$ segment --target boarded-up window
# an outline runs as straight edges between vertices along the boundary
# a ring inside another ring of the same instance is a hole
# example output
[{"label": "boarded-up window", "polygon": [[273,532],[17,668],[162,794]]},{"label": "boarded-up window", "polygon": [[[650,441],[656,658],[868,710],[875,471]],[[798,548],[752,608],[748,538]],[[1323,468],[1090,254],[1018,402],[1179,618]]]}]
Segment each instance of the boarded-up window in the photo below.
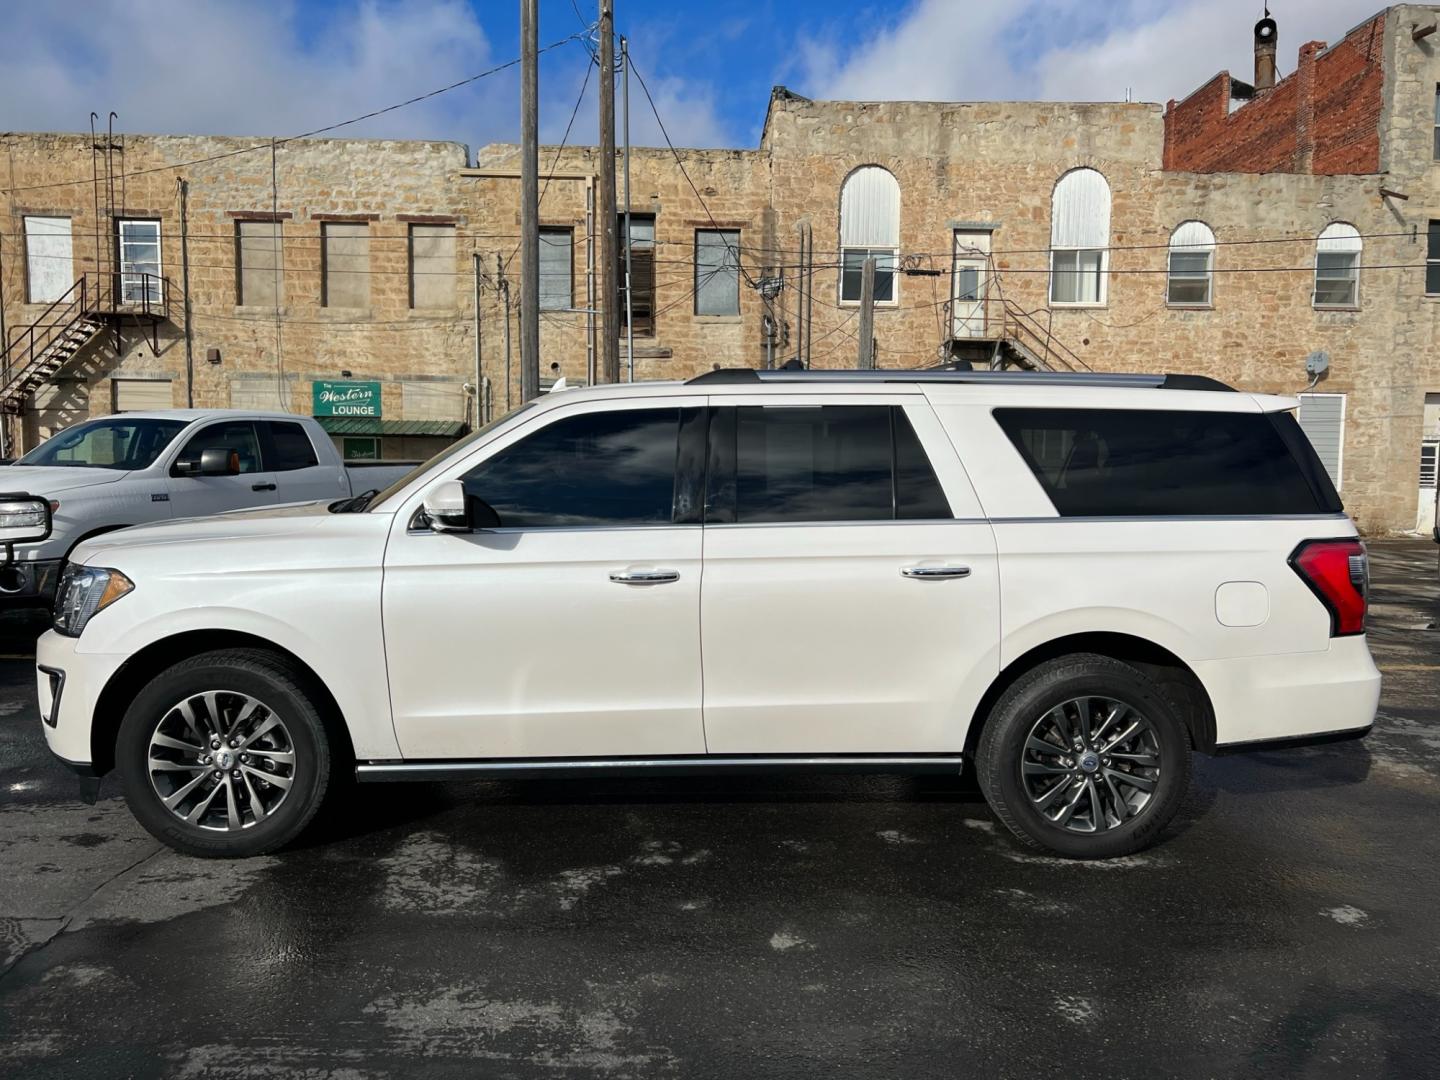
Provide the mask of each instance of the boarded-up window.
[{"label": "boarded-up window", "polygon": [[700,315],[739,315],[739,256],[740,232],[736,230],[703,230],[696,230],[695,251],[695,314]]},{"label": "boarded-up window", "polygon": [[1345,394],[1300,394],[1299,424],[1311,442],[1337,491],[1341,489],[1345,408]]},{"label": "boarded-up window", "polygon": [[26,216],[24,222],[27,263],[27,302],[32,303],[49,303],[61,298],[75,283],[73,267],[71,224],[70,218]]},{"label": "boarded-up window", "polygon": [[[654,257],[656,220],[654,215],[639,215],[631,213],[630,218],[630,234],[631,242],[630,307],[634,325],[634,334],[653,335],[655,331],[655,284]],[[625,324],[623,245],[621,251],[620,282],[621,290],[620,311],[622,330]],[[625,215],[619,217],[617,233],[622,245],[625,237]]]},{"label": "boarded-up window", "polygon": [[573,230],[569,228],[540,228],[539,235],[539,304],[541,310],[564,310],[573,308]]},{"label": "boarded-up window", "polygon": [[115,379],[113,383],[113,412],[166,410],[174,408],[172,381],[168,379]]},{"label": "boarded-up window", "polygon": [[243,305],[274,307],[283,304],[283,283],[281,253],[282,225],[277,221],[237,221],[237,303]]},{"label": "boarded-up window", "polygon": [[323,223],[322,306],[363,308],[370,306],[370,270],[369,225],[363,222],[355,223]]},{"label": "boarded-up window", "polygon": [[409,241],[410,253],[410,307],[418,309],[449,309],[455,307],[456,285],[456,234],[454,225],[417,225],[410,225]]}]

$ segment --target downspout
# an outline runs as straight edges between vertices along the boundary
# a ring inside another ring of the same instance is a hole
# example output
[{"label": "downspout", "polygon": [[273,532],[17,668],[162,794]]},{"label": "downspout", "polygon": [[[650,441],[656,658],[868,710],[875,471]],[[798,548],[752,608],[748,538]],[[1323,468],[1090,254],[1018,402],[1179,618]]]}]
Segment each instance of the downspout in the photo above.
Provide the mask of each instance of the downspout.
[{"label": "downspout", "polygon": [[[188,248],[188,180],[177,177],[177,186],[180,197],[183,311],[186,371],[186,390],[187,408],[194,408],[194,396],[193,331],[192,327]],[[274,226],[278,234],[279,228],[278,221]]]}]

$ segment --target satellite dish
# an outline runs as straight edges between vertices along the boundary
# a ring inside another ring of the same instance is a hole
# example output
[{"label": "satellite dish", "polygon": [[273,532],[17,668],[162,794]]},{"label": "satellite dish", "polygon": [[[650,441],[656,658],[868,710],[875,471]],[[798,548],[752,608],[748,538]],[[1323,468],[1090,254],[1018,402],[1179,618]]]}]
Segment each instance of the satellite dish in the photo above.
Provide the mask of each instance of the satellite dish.
[{"label": "satellite dish", "polygon": [[1323,350],[1314,350],[1306,357],[1305,364],[1306,373],[1313,379],[1317,379],[1328,371],[1330,364],[1330,359],[1327,352]]}]

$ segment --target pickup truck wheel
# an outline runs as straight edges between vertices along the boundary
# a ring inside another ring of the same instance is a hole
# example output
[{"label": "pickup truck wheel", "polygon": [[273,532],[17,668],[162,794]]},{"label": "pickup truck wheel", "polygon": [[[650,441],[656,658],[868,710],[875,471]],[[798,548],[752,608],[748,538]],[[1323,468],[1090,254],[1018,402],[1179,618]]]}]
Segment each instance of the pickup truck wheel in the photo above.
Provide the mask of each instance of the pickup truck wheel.
[{"label": "pickup truck wheel", "polygon": [[116,747],[125,798],[138,820],[156,838],[182,852],[205,857],[242,857],[269,852],[296,838],[319,809],[330,779],[332,760],[323,720],[294,669],[281,658],[263,650],[212,651],[180,662],[151,681],[132,703],[121,724]]},{"label": "pickup truck wheel", "polygon": [[1104,858],[1129,854],[1151,845],[1172,819],[1189,785],[1190,745],[1188,729],[1160,688],[1137,669],[1107,656],[1080,654],[1049,661],[1023,676],[1000,697],[982,732],[977,758],[978,780],[994,813],[1023,843],[1073,858]]}]

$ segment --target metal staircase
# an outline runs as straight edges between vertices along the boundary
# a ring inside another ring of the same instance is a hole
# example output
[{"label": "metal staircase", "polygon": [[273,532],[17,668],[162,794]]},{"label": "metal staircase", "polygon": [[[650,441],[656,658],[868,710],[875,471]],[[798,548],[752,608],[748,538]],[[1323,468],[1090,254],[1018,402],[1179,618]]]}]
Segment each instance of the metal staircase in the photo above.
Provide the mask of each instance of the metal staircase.
[{"label": "metal staircase", "polygon": [[114,275],[84,274],[33,323],[18,329],[0,349],[0,413],[16,414],[22,412],[34,392],[51,381],[85,348],[97,340],[106,329],[114,329],[117,353],[120,349],[120,328],[123,321],[131,320],[149,332],[158,353],[158,324],[169,318],[168,281],[159,275],[125,274],[122,287]]}]

